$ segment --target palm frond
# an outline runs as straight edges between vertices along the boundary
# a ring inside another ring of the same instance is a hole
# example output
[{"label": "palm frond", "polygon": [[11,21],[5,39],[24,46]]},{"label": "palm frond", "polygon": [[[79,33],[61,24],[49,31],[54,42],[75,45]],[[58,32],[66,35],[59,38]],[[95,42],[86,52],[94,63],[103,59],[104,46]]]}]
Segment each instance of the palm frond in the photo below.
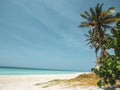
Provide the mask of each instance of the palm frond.
[{"label": "palm frond", "polygon": [[92,8],[90,8],[90,12],[92,17],[95,18],[95,14],[96,16],[94,9]]},{"label": "palm frond", "polygon": [[120,13],[117,13],[116,16],[118,18],[120,18]]},{"label": "palm frond", "polygon": [[80,14],[82,18],[87,19],[87,16],[84,14]]},{"label": "palm frond", "polygon": [[84,36],[89,37],[91,37],[87,34],[84,34]]},{"label": "palm frond", "polygon": [[90,21],[91,20],[91,16],[89,12],[88,11],[84,11],[84,14],[88,17],[86,18]]},{"label": "palm frond", "polygon": [[106,11],[110,14],[113,14],[115,11],[115,7],[111,7]]},{"label": "palm frond", "polygon": [[105,26],[103,23],[102,27],[105,28],[103,30],[107,29],[106,28],[111,30],[112,29],[115,27],[105,24]]},{"label": "palm frond", "polygon": [[82,23],[78,26],[83,28],[84,27],[88,27],[88,23],[86,22],[80,22]]},{"label": "palm frond", "polygon": [[89,12],[88,11],[84,11],[84,12],[87,16],[91,17]]},{"label": "palm frond", "polygon": [[99,6],[101,4],[97,4],[96,8],[95,6],[96,17],[98,18],[99,17],[101,12],[100,13],[101,9]]},{"label": "palm frond", "polygon": [[110,24],[116,22],[118,22],[120,19],[115,17],[105,20],[106,25],[107,24]]},{"label": "palm frond", "polygon": [[99,6],[101,9],[102,11],[102,6],[105,5],[103,3]]}]

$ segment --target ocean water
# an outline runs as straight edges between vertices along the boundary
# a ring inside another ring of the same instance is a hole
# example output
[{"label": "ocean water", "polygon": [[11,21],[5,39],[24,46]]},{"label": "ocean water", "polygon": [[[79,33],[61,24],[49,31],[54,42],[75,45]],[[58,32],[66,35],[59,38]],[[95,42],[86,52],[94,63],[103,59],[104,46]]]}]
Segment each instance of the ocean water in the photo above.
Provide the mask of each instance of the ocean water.
[{"label": "ocean water", "polygon": [[11,67],[0,67],[0,75],[34,75],[47,74],[65,74],[76,73],[74,71],[70,71],[60,70],[53,70],[41,69],[37,69],[23,68],[17,68],[13,67],[15,68]]}]

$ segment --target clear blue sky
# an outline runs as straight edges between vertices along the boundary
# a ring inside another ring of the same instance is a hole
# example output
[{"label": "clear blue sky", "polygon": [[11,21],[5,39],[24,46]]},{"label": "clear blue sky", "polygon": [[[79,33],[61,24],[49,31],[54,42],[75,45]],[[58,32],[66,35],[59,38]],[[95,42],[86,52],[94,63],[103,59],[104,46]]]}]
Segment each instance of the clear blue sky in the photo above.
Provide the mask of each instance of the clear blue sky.
[{"label": "clear blue sky", "polygon": [[84,11],[89,9],[89,7],[93,7],[98,3],[104,3],[104,9],[106,9],[110,7],[111,6],[115,6],[117,10],[119,10],[120,12],[120,0],[0,0],[0,66],[4,66],[25,67],[39,68],[54,69],[75,70],[84,71],[90,71],[91,68],[95,66],[95,60],[96,62],[94,51],[87,46],[85,41],[86,37],[83,34],[88,30],[78,28],[79,25],[82,20],[80,16],[80,12],[81,13]]}]

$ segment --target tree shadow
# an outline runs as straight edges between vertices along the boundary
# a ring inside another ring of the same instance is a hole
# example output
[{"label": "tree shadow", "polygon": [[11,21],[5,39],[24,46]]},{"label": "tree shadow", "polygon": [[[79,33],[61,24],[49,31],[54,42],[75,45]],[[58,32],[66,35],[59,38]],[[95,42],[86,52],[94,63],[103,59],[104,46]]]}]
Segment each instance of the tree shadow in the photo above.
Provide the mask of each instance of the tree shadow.
[{"label": "tree shadow", "polygon": [[104,90],[120,90],[120,85],[116,85],[118,86],[110,87],[105,87]]}]

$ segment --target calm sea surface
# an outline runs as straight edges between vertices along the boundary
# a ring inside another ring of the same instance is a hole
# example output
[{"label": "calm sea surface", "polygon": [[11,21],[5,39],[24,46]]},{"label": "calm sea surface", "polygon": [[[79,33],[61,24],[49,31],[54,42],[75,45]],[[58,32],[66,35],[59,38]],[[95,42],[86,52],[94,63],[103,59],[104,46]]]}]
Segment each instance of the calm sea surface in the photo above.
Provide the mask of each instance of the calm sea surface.
[{"label": "calm sea surface", "polygon": [[9,67],[0,67],[0,75],[33,75],[46,74],[65,74],[76,73],[74,71],[70,71],[58,70],[52,70],[40,69],[36,69],[22,68],[15,68],[11,67],[13,68]]}]

